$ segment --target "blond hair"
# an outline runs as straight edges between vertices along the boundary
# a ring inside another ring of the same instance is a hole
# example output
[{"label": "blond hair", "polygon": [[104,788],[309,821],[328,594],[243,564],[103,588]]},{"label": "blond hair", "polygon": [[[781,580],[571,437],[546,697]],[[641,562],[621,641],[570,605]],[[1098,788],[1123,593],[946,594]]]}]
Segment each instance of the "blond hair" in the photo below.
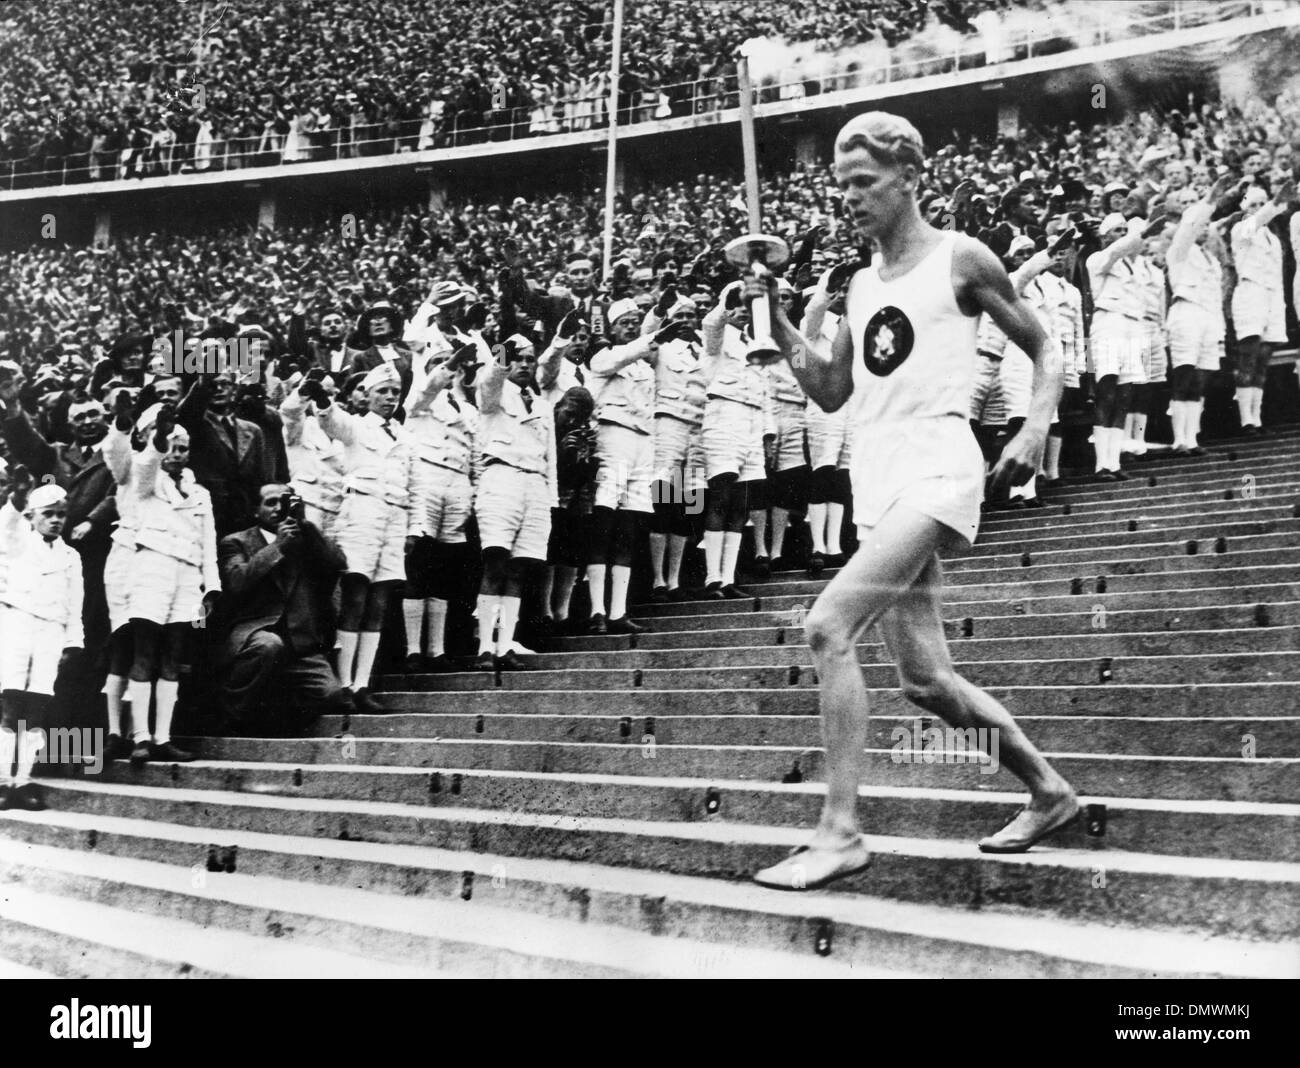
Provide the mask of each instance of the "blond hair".
[{"label": "blond hair", "polygon": [[910,163],[920,169],[925,166],[925,149],[921,135],[911,123],[899,116],[880,111],[873,111],[856,116],[841,129],[836,139],[835,150],[838,155],[865,148],[879,163],[899,166]]}]

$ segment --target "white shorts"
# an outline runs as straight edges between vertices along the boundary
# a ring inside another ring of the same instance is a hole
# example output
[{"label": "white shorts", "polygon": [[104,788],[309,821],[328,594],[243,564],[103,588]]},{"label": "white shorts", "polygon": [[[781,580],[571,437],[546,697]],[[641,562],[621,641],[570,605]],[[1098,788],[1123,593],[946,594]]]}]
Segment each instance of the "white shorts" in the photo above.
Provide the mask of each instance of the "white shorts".
[{"label": "white shorts", "polygon": [[466,541],[465,528],[472,507],[473,489],[468,475],[417,458],[417,492],[427,534],[438,542],[446,544],[460,544]]},{"label": "white shorts", "polygon": [[316,526],[325,536],[332,537],[333,526],[337,518],[337,511],[331,511],[304,501],[303,508],[303,514],[304,520]]},{"label": "white shorts", "polygon": [[202,617],[202,575],[199,567],[195,564],[175,558],[146,547],[138,547],[130,563],[131,585],[128,595],[128,618],[146,620],[162,625],[199,622]]},{"label": "white shorts", "polygon": [[681,469],[689,463],[691,439],[698,436],[699,426],[671,416],[661,415],[654,419],[654,468],[653,481],[675,482]]},{"label": "white shorts", "polygon": [[1116,374],[1119,384],[1141,384],[1147,381],[1147,351],[1149,336],[1146,324],[1118,313],[1102,310],[1095,312],[1088,344],[1088,367],[1097,379]]},{"label": "white shorts", "polygon": [[409,530],[408,509],[372,495],[348,492],[345,496],[331,532],[333,539],[347,559],[347,573],[365,576],[373,583],[405,580],[405,539]]},{"label": "white shorts", "polygon": [[1171,367],[1192,366],[1208,371],[1216,371],[1220,368],[1224,347],[1224,327],[1222,317],[1188,300],[1177,300],[1171,307],[1167,321]]},{"label": "white shorts", "polygon": [[596,450],[600,463],[596,477],[594,506],[648,513],[653,511],[651,487],[655,474],[655,445],[653,435],[641,433],[617,424],[599,423],[597,431]]},{"label": "white shorts", "polygon": [[1002,360],[981,353],[978,357],[975,377],[971,400],[970,420],[984,426],[1002,426],[1008,421],[1001,368]]},{"label": "white shorts", "polygon": [[342,482],[332,479],[323,483],[315,475],[305,473],[291,478],[289,485],[304,501],[304,518],[311,522],[324,532],[333,525],[341,508],[344,492]]},{"label": "white shorts", "polygon": [[1027,419],[1029,413],[1033,387],[1034,363],[1028,356],[1020,350],[1009,345],[1001,362],[1000,377],[1006,421],[1017,419]]},{"label": "white shorts", "polygon": [[775,407],[777,431],[776,442],[776,457],[775,472],[781,472],[804,466],[808,463],[805,448],[805,405],[777,401]]},{"label": "white shorts", "polygon": [[4,639],[0,643],[0,688],[40,694],[52,695],[62,650],[64,625],[40,619],[24,611],[8,606],[0,606],[0,634]]},{"label": "white shorts", "polygon": [[526,472],[500,463],[486,466],[479,481],[475,505],[482,548],[496,547],[508,549],[513,557],[542,560],[546,559],[551,527],[551,507],[546,479],[543,474]]},{"label": "white shorts", "polygon": [[1269,343],[1283,343],[1287,341],[1283,293],[1281,288],[1269,288],[1248,280],[1237,282],[1231,298],[1231,309],[1235,336],[1239,340],[1259,335],[1261,341]]},{"label": "white shorts", "polygon": [[765,469],[763,447],[763,415],[761,410],[741,403],[720,398],[710,398],[707,403],[701,436],[705,461],[706,477],[710,480],[719,475],[730,473],[738,474],[740,483],[765,479]]},{"label": "white shorts", "polygon": [[893,421],[858,432],[851,471],[854,520],[861,534],[874,528],[894,505],[901,503],[933,518],[956,533],[958,548],[968,548],[977,535],[985,484],[984,459],[968,421],[954,416]]},{"label": "white shorts", "polygon": [[852,450],[852,432],[847,403],[834,413],[826,413],[810,400],[804,412],[804,421],[809,453],[809,462],[812,469],[831,467],[847,470],[851,466]]},{"label": "white shorts", "polygon": [[1146,382],[1152,383],[1166,380],[1169,366],[1168,339],[1165,330],[1162,325],[1148,321],[1146,342],[1144,350]]},{"label": "white shorts", "polygon": [[115,632],[129,622],[131,589],[135,580],[134,565],[137,550],[134,544],[125,544],[114,541],[107,557],[104,570],[104,585],[111,630]]},{"label": "white shorts", "polygon": [[687,445],[686,470],[684,478],[684,488],[691,490],[703,490],[707,488],[707,467],[704,454],[702,426],[693,428],[690,433]]}]

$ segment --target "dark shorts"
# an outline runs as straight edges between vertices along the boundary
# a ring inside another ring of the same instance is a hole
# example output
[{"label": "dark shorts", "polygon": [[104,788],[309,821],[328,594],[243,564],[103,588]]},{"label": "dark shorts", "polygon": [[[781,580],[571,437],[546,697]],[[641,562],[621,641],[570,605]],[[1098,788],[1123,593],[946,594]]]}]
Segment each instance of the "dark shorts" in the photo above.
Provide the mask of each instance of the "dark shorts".
[{"label": "dark shorts", "polygon": [[591,518],[589,514],[578,514],[567,509],[553,508],[551,530],[548,546],[547,559],[548,564],[580,568],[585,568],[589,562]]},{"label": "dark shorts", "polygon": [[435,596],[434,575],[437,562],[437,542],[431,536],[420,536],[405,560],[406,581],[404,595],[408,599],[424,598]]}]

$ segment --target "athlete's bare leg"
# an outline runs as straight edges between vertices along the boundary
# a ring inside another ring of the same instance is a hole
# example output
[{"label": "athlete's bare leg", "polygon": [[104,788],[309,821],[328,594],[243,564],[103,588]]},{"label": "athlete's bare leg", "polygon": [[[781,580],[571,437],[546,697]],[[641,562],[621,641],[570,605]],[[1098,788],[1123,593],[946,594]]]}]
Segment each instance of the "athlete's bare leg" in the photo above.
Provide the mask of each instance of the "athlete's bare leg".
[{"label": "athlete's bare leg", "polygon": [[938,556],[934,554],[910,589],[897,600],[880,622],[881,633],[898,668],[902,692],[908,700],[957,727],[996,730],[1000,761],[1029,787],[1031,798],[1025,814],[1002,832],[983,840],[980,847],[989,851],[1020,851],[1028,840],[1043,835],[1071,820],[1079,808],[1073,790],[1031,743],[1009,713],[995,698],[954,671],[943,629],[942,602],[942,573]]}]

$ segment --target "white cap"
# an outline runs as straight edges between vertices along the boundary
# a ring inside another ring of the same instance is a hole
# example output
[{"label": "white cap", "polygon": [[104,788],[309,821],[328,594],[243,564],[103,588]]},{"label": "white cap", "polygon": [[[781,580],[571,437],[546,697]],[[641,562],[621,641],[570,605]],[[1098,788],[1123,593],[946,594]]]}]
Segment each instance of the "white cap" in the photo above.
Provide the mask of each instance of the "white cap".
[{"label": "white cap", "polygon": [[1011,257],[1016,255],[1022,251],[1033,251],[1035,247],[1034,241],[1027,236],[1022,234],[1015,237],[1012,241],[1007,252],[1007,256]]},{"label": "white cap", "polygon": [[368,390],[387,384],[401,385],[401,378],[399,373],[392,363],[385,361],[373,368],[365,377],[360,384],[360,388]]},{"label": "white cap", "polygon": [[1159,161],[1170,157],[1172,154],[1171,150],[1158,146],[1151,146],[1145,150],[1139,160],[1138,167],[1144,168],[1151,163]]},{"label": "white cap", "polygon": [[1106,216],[1102,221],[1098,228],[1098,235],[1103,237],[1117,229],[1123,229],[1127,226],[1125,218],[1121,213],[1113,212]]},{"label": "white cap", "polygon": [[34,512],[51,507],[66,500],[67,495],[64,489],[52,483],[45,483],[32,491],[28,499],[26,512]]},{"label": "white cap", "polygon": [[633,313],[640,313],[640,306],[633,300],[624,298],[611,304],[607,316],[608,323],[612,325],[624,316]]},{"label": "white cap", "polygon": [[671,317],[681,312],[697,313],[698,309],[696,303],[688,297],[679,297],[670,307],[668,311],[668,316]]}]

